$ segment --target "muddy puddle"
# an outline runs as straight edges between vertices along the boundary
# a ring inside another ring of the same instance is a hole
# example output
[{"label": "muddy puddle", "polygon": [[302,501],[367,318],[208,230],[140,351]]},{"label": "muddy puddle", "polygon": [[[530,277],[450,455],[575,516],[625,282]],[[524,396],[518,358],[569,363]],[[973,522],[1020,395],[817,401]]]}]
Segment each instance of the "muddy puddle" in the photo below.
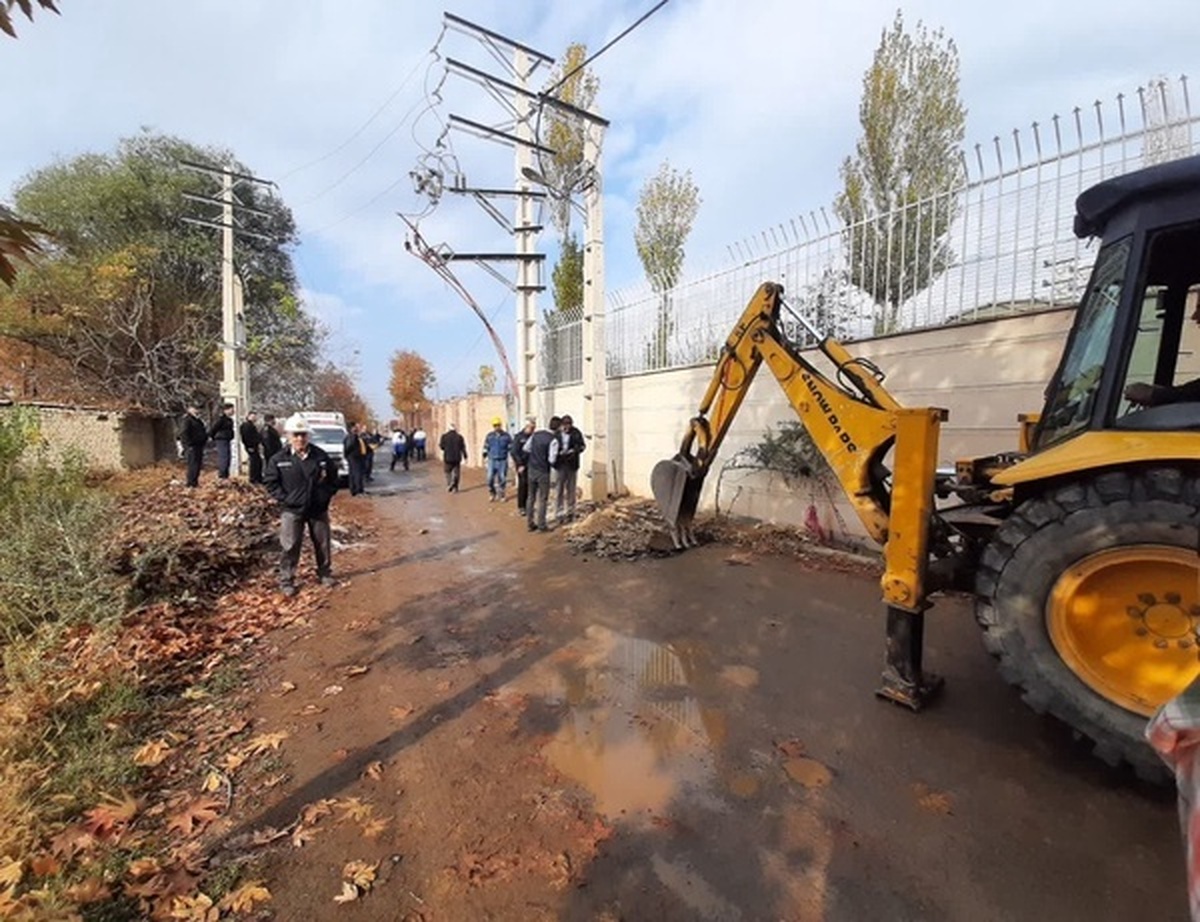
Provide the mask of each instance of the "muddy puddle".
[{"label": "muddy puddle", "polygon": [[724,713],[700,705],[683,659],[667,646],[594,626],[577,642],[555,653],[520,684],[520,691],[558,719],[542,754],[552,766],[593,795],[597,811],[611,819],[638,824],[659,821],[670,804],[680,798],[711,800],[716,777],[715,750],[724,734]]}]

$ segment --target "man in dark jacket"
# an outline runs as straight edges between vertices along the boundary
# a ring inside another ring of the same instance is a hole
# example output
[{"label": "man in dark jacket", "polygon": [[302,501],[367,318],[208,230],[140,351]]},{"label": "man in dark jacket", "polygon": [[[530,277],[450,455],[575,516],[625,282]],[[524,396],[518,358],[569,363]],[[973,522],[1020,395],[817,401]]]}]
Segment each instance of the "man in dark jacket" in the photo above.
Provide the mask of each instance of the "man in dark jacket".
[{"label": "man in dark jacket", "polygon": [[517,514],[525,517],[528,492],[528,482],[527,461],[524,451],[524,445],[536,429],[536,418],[530,415],[526,420],[523,429],[514,436],[510,452],[517,474]]},{"label": "man in dark jacket", "polygon": [[201,470],[203,452],[208,440],[208,433],[204,423],[200,418],[200,409],[194,405],[189,405],[178,429],[178,438],[183,448],[187,465],[186,483],[187,487],[197,487]]},{"label": "man in dark jacket", "polygon": [[283,448],[282,440],[279,433],[275,416],[271,414],[265,414],[263,428],[261,432],[264,463],[268,461]]},{"label": "man in dark jacket", "polygon": [[218,463],[218,478],[223,479],[228,479],[230,472],[232,453],[231,447],[234,436],[234,423],[233,419],[234,407],[233,403],[225,403],[220,414],[209,429],[208,436],[216,443]]},{"label": "man in dark jacket", "polygon": [[257,425],[255,412],[249,412],[239,427],[239,435],[241,443],[247,454],[249,479],[252,484],[262,484],[263,475],[262,437]]},{"label": "man in dark jacket", "polygon": [[285,428],[289,438],[289,448],[274,455],[267,463],[264,480],[269,492],[281,505],[279,582],[281,590],[286,597],[296,595],[295,576],[306,528],[312,540],[318,577],[322,585],[336,585],[331,568],[331,541],[329,505],[338,488],[338,465],[318,446],[309,444],[309,427],[304,417],[297,414],[288,419]]},{"label": "man in dark jacket", "polygon": [[354,496],[361,494],[365,491],[366,468],[368,450],[361,424],[352,421],[349,425],[349,430],[343,441],[343,454],[347,462],[350,494]]},{"label": "man in dark jacket", "polygon": [[574,521],[577,497],[577,480],[581,462],[580,455],[585,451],[586,442],[582,433],[574,427],[572,418],[564,413],[561,419],[561,428],[559,434],[559,448],[555,468],[557,476],[555,506],[555,516],[559,523]]},{"label": "man in dark jacket", "polygon": [[439,441],[439,448],[442,455],[448,492],[459,492],[460,466],[467,456],[467,449],[465,441],[462,436],[457,430],[455,423],[450,423],[448,429],[441,437]]},{"label": "man in dark jacket", "polygon": [[561,424],[560,418],[555,416],[550,419],[549,429],[536,429],[525,442],[523,448],[529,481],[529,491],[526,501],[527,518],[529,531],[547,531],[546,510],[550,492],[551,472],[556,461],[559,445],[558,431]]}]

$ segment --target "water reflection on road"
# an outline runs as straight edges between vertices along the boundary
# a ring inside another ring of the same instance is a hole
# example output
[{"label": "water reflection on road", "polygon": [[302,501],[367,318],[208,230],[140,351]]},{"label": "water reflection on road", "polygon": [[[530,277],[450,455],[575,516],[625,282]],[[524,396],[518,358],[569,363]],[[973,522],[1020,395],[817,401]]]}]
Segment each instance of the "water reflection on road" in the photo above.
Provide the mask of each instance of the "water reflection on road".
[{"label": "water reflection on road", "polygon": [[694,695],[690,666],[673,648],[592,626],[580,641],[558,652],[538,673],[527,691],[561,712],[561,723],[543,753],[557,770],[586,788],[595,798],[597,810],[606,816],[634,821],[654,819],[678,795],[706,798],[715,776],[713,748],[725,734],[723,713],[701,706]]}]

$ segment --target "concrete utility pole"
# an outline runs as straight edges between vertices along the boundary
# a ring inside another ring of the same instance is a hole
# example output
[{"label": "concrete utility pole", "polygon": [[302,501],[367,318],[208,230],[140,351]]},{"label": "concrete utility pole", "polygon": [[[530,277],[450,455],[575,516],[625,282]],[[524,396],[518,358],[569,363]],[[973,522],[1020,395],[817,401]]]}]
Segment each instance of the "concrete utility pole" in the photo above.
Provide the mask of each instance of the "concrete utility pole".
[{"label": "concrete utility pole", "polygon": [[[218,168],[186,161],[178,161],[185,168],[220,180],[220,197],[210,197],[184,193],[187,200],[220,207],[220,221],[184,217],[185,222],[220,230],[222,236],[221,277],[222,309],[222,368],[221,403],[232,403],[235,408],[235,428],[250,409],[249,371],[246,353],[246,332],[243,305],[243,284],[236,272],[234,261],[234,237],[240,235],[270,241],[271,237],[246,230],[238,224],[240,216],[246,214],[270,218],[270,213],[244,205],[235,197],[235,185],[245,182],[274,187],[273,182],[245,174],[238,174],[226,167]],[[239,470],[242,462],[240,440],[235,437],[232,444],[232,465]]]},{"label": "concrete utility pole", "polygon": [[609,431],[606,367],[604,245],[602,172],[600,165],[604,125],[593,122],[585,126],[584,161],[590,169],[584,190],[585,218],[585,237],[583,257],[584,290],[583,296],[582,345],[583,373],[583,431],[590,435],[591,442],[587,455],[591,459],[589,471],[591,499],[603,501],[608,495]]}]

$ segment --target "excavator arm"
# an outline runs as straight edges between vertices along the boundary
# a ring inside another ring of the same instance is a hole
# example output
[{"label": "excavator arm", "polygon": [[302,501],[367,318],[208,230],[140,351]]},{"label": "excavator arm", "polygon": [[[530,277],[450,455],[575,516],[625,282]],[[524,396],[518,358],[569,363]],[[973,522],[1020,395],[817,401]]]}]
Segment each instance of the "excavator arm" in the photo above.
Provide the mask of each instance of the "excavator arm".
[{"label": "excavator arm", "polygon": [[[917,708],[934,684],[922,676],[920,662],[927,573],[939,430],[947,411],[937,408],[903,408],[885,388],[873,366],[852,356],[839,342],[819,335],[819,349],[837,371],[833,381],[802,355],[780,330],[783,287],[765,282],[755,293],[724,344],[711,381],[674,457],[658,463],[652,473],[652,488],[678,549],[695,544],[692,526],[705,478],[761,364],[766,364],[828,464],[867,531],[884,549],[883,597],[888,606],[888,662],[880,694]],[[885,466],[885,456],[893,449],[893,471]]]}]

